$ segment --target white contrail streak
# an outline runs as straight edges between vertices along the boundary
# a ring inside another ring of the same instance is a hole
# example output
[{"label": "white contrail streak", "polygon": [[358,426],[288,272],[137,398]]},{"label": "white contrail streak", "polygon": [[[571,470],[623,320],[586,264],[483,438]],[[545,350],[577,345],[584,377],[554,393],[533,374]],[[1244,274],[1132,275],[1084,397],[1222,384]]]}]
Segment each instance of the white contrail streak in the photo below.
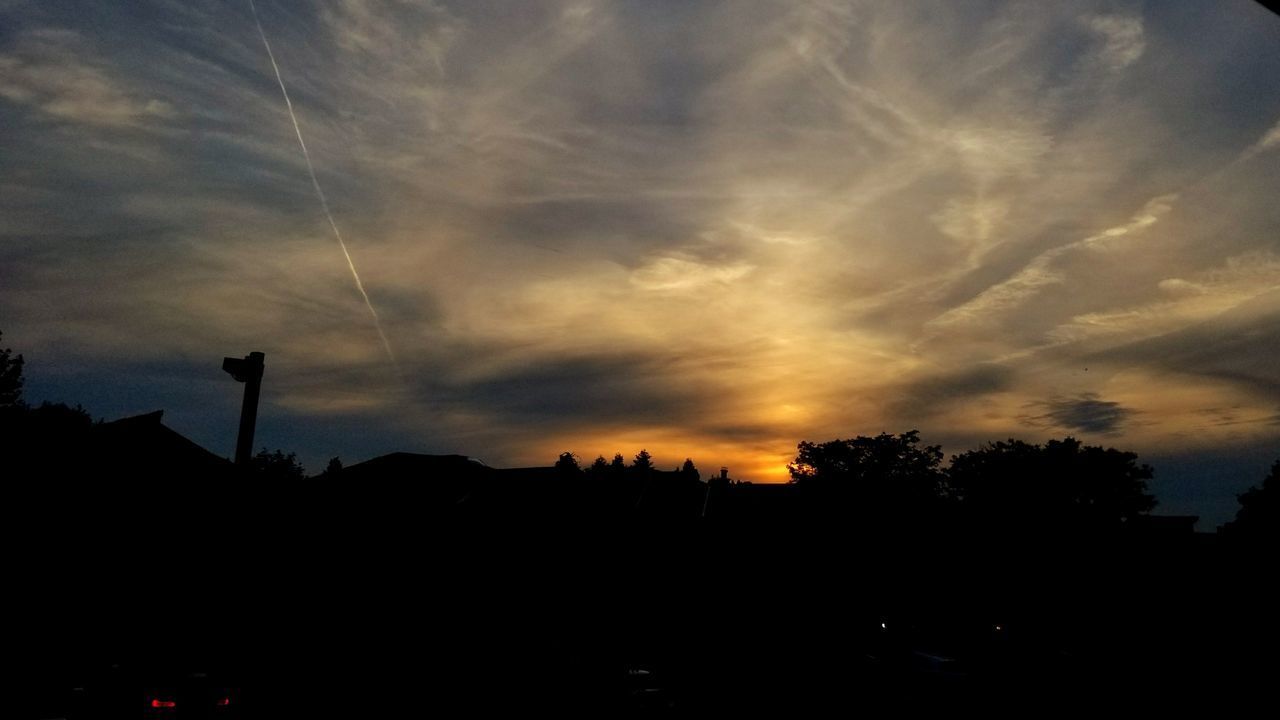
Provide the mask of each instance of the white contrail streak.
[{"label": "white contrail streak", "polygon": [[279,85],[302,151],[312,184],[329,224],[346,260],[355,284],[373,318],[374,324],[386,352],[393,365],[397,364],[395,356],[384,332],[378,315],[364,287],[350,254],[332,214],[326,197],[319,183],[293,107],[277,63],[258,16],[254,0],[249,0],[250,5],[257,29],[265,47]]}]

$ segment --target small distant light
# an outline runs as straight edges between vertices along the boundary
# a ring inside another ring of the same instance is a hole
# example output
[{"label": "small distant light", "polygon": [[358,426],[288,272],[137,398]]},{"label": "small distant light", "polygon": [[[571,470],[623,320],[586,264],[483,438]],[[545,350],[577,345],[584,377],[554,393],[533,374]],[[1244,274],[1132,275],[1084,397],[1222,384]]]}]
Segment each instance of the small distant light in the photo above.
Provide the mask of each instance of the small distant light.
[{"label": "small distant light", "polygon": [[887,630],[887,625],[885,622],[881,622],[880,625],[881,629],[883,630]]},{"label": "small distant light", "polygon": [[231,703],[229,696],[224,696],[217,701],[216,706],[222,707],[229,706]]},{"label": "small distant light", "polygon": [[994,624],[994,629],[997,633],[998,632],[1002,631],[1003,629],[1002,625],[998,624],[996,624],[995,626]]},{"label": "small distant light", "polygon": [[176,708],[176,702],[171,700],[163,700],[156,698],[158,699],[152,699],[150,703],[150,707],[156,709],[171,709]]}]

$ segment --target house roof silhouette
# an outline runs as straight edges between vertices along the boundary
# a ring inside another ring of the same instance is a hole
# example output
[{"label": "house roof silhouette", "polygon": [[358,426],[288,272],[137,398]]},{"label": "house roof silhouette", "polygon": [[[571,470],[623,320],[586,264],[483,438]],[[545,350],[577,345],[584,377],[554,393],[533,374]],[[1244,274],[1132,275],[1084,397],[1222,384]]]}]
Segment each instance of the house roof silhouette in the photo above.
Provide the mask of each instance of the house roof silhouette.
[{"label": "house roof silhouette", "polygon": [[209,451],[162,423],[163,409],[152,412],[95,425],[91,435],[93,451],[105,465],[123,469],[131,475],[155,478],[191,479],[196,478],[210,479],[230,475],[236,469],[230,461]]}]

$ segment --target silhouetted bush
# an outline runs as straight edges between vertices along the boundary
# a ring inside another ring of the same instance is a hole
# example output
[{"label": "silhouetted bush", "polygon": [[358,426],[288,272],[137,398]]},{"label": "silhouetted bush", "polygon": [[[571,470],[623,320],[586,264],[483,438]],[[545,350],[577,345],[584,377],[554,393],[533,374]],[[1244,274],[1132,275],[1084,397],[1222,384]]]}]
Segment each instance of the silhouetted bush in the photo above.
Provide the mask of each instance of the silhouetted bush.
[{"label": "silhouetted bush", "polygon": [[296,457],[295,453],[284,454],[282,450],[277,449],[273,453],[264,448],[251,460],[250,470],[252,474],[264,480],[273,481],[300,480],[306,477],[305,470]]}]

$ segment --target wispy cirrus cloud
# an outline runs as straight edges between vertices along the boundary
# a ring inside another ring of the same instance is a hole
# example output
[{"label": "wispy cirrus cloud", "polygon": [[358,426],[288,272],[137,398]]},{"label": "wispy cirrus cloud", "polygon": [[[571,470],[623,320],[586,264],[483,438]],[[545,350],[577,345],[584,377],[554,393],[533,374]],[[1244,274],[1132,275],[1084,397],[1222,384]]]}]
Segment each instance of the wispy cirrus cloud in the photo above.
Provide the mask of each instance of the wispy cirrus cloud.
[{"label": "wispy cirrus cloud", "polygon": [[1144,32],[1142,18],[1137,15],[1096,15],[1087,20],[1087,26],[1101,38],[1102,44],[1098,57],[1112,72],[1123,70],[1141,57],[1145,49]]},{"label": "wispy cirrus cloud", "polygon": [[91,42],[74,30],[48,29],[23,34],[15,47],[0,55],[0,98],[37,110],[49,119],[82,125],[112,127],[145,127],[172,117],[175,111],[171,103],[130,87],[128,82],[112,75],[108,61],[99,55]]},{"label": "wispy cirrus cloud", "polygon": [[[1145,449],[1263,440],[1275,407],[1266,361],[1280,204],[1272,202],[1280,99],[1258,89],[1279,72],[1272,15],[1250,3],[1184,8],[1135,3],[931,5],[897,3],[337,2],[311,8],[263,0],[258,5],[332,209],[409,377],[388,371],[324,223],[246,5],[153,0],[129,5],[28,3],[0,8],[0,117],[7,136],[0,162],[0,307],[7,341],[69,368],[110,367],[113,378],[157,355],[174,364],[262,348],[273,374],[263,427],[322,429],[354,422],[384,442],[347,433],[353,448],[313,447],[303,453],[362,455],[409,438],[427,448],[479,455],[494,463],[540,461],[582,442],[586,454],[650,448],[664,462],[727,463],[756,478],[781,479],[797,441],[919,427],[955,446],[1023,432],[1078,432]],[[84,384],[109,414],[123,394],[181,406],[181,392],[154,393],[140,373],[111,393]],[[1203,408],[1229,408],[1238,425],[1209,422]],[[67,387],[57,372],[32,387]]]}]

